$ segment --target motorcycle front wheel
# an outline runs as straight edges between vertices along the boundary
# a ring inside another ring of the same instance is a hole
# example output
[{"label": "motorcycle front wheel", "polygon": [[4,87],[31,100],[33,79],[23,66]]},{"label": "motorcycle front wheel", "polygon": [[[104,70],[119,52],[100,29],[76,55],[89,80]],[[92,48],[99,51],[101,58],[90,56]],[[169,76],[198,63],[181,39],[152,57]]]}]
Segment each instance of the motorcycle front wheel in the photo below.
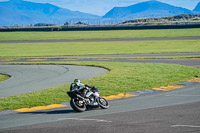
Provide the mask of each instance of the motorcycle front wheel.
[{"label": "motorcycle front wheel", "polygon": [[70,105],[74,111],[79,112],[84,112],[86,110],[86,106],[85,103],[81,103],[79,99],[73,99],[75,98],[71,99],[70,104]]},{"label": "motorcycle front wheel", "polygon": [[105,98],[101,97],[99,97],[99,106],[103,109],[107,109],[109,107],[108,102]]}]

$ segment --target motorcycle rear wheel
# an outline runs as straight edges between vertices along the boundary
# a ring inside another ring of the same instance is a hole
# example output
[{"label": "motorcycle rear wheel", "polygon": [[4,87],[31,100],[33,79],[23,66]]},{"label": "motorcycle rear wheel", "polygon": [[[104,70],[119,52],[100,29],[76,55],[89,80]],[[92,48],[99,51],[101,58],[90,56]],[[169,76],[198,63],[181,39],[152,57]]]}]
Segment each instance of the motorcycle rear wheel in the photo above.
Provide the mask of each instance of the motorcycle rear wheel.
[{"label": "motorcycle rear wheel", "polygon": [[81,106],[79,103],[79,100],[73,98],[73,99],[70,100],[70,105],[74,111],[79,112],[84,112],[86,110],[86,106],[83,102]]},{"label": "motorcycle rear wheel", "polygon": [[99,97],[99,106],[103,109],[108,109],[109,107],[108,102],[105,98],[101,97]]}]

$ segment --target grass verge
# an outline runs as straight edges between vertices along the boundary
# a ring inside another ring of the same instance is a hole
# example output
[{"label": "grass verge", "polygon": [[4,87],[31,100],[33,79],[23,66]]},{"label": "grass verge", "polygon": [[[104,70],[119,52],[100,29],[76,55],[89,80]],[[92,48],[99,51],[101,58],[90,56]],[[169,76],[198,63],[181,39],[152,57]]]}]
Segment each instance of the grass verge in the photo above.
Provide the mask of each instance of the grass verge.
[{"label": "grass verge", "polygon": [[120,57],[122,56],[114,57],[89,57],[85,56],[81,57],[76,57],[54,56],[49,57],[45,56],[39,57],[20,57],[22,56],[18,57],[0,57],[0,61],[5,62],[11,62],[15,60],[22,59],[30,60],[35,61],[33,60],[38,61],[51,61],[51,59],[57,60],[60,61],[77,61],[85,59],[89,59],[102,60],[106,60],[123,59],[199,59],[200,57],[200,55],[192,55],[190,56],[142,56],[136,57],[126,56]]},{"label": "grass verge", "polygon": [[0,74],[0,82],[8,79],[10,77],[8,75]]},{"label": "grass verge", "polygon": [[196,28],[192,29],[167,29],[147,30],[120,30],[100,31],[66,31],[42,32],[0,32],[0,40],[46,40],[51,40],[70,39],[95,39],[114,38],[139,38],[158,37],[177,37],[194,36],[198,36],[200,35],[200,31],[199,28]]},{"label": "grass verge", "polygon": [[[114,62],[60,62],[58,63],[53,62],[49,63],[33,63],[36,64],[64,64],[83,65],[94,66],[106,68],[111,71],[107,73],[84,81],[83,82],[91,85],[95,85],[100,91],[102,96],[107,96],[120,93],[141,90],[150,88],[154,88],[162,86],[167,86],[167,85],[181,82],[185,81],[199,75],[200,74],[200,70],[195,68],[185,66],[168,64],[157,63],[136,63]],[[65,101],[69,101],[69,98],[66,93],[69,89],[69,85],[63,85],[57,87],[35,92],[30,93],[6,98],[0,98],[0,110],[19,109],[17,108],[31,107],[43,105],[53,104],[60,103]],[[21,64],[27,64],[26,62]],[[17,63],[12,63],[15,64]]]},{"label": "grass verge", "polygon": [[140,41],[132,42],[128,41],[120,42],[81,42],[59,43],[0,43],[0,53],[1,53],[0,57],[21,57],[19,56],[27,57],[36,56],[34,57],[43,56],[54,56],[75,55],[94,55],[101,54],[99,55],[108,54],[124,54],[155,53],[170,53],[191,52],[200,52],[200,40],[178,40],[176,41]]}]

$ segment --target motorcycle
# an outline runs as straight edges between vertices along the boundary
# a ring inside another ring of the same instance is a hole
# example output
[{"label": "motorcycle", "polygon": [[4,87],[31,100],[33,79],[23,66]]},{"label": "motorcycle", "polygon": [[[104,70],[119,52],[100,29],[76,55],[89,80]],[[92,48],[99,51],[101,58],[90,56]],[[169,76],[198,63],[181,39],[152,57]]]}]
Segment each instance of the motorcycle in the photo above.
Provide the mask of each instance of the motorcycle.
[{"label": "motorcycle", "polygon": [[89,89],[90,88],[86,87],[78,90],[71,90],[66,93],[71,97],[70,104],[70,105],[74,111],[79,112],[83,112],[89,107],[101,107],[103,109],[107,109],[109,107],[108,102],[107,100],[100,96],[100,93],[97,88],[93,87]]}]

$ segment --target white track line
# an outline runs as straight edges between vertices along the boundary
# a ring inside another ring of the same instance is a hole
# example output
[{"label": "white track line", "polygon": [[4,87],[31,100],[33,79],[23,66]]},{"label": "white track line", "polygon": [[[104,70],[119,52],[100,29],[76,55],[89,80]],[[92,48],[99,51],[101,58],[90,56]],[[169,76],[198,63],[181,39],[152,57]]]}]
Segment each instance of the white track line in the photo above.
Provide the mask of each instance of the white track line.
[{"label": "white track line", "polygon": [[62,119],[58,119],[57,121],[64,120],[72,120],[85,121],[90,121],[103,122],[109,123],[113,121],[104,120],[98,119],[90,119],[76,118],[60,118]]},{"label": "white track line", "polygon": [[200,97],[200,95],[175,95],[171,94],[173,95],[165,95],[169,97],[170,96],[183,97]]},{"label": "white track line", "polygon": [[170,127],[187,127],[196,128],[200,128],[200,126],[190,125],[173,125]]}]

